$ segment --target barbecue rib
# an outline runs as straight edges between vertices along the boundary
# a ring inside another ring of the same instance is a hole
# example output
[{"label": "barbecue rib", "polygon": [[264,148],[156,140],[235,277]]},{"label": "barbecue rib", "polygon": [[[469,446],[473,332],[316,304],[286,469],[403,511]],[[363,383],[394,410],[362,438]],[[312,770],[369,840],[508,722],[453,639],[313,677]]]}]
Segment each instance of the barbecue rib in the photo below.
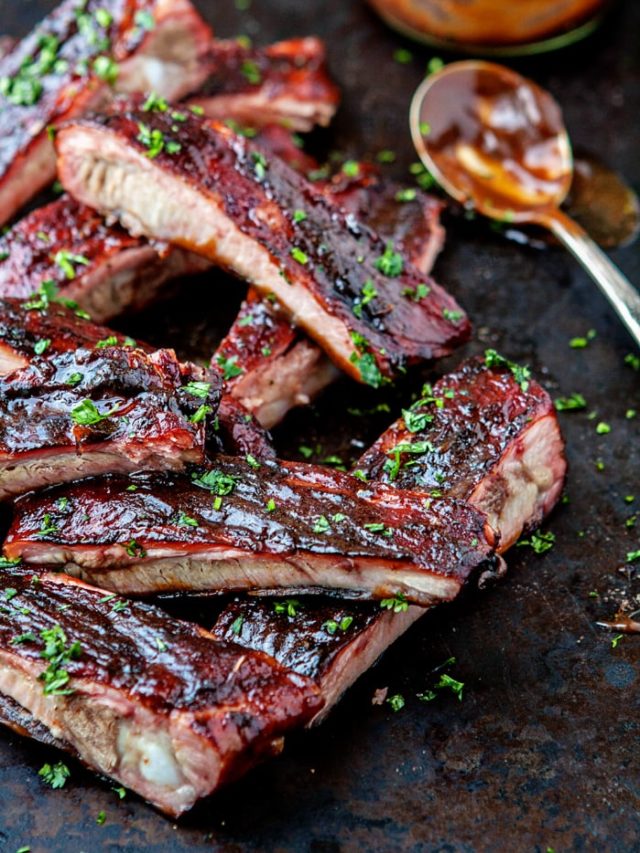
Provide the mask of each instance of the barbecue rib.
[{"label": "barbecue rib", "polygon": [[117,113],[69,124],[57,134],[60,180],[75,197],[106,214],[117,215],[128,230],[175,243],[201,253],[249,280],[263,292],[273,293],[298,324],[321,344],[335,362],[353,377],[376,386],[409,363],[446,354],[468,337],[470,328],[465,315],[441,287],[404,265],[401,257],[369,230],[328,201],[324,194],[275,157],[268,161],[261,151],[223,125],[211,126],[191,115],[176,124],[167,112]]},{"label": "barbecue rib", "polygon": [[0,719],[18,732],[67,749],[92,768],[130,788],[168,814],[178,816],[222,784],[238,776],[262,758],[281,752],[284,733],[308,720],[322,704],[313,682],[284,668],[269,656],[217,640],[195,626],[172,618],[154,606],[117,600],[103,591],[66,577],[9,569],[2,572],[6,605],[0,608]]},{"label": "barbecue rib", "polygon": [[[298,330],[277,306],[250,290],[249,297],[243,304],[237,318],[212,359],[212,367],[221,370],[228,390],[253,412],[262,425],[269,429],[279,423],[293,406],[305,405],[339,376],[339,372],[319,347]],[[355,177],[340,173],[323,186],[323,190],[344,209],[369,222],[385,240],[389,240],[404,253],[420,272],[428,274],[444,241],[444,230],[438,221],[442,204],[433,197],[419,191],[407,201],[398,201],[399,188],[396,184],[382,183],[372,169],[361,164]]]},{"label": "barbecue rib", "polygon": [[148,470],[181,470],[189,463],[203,462],[208,423],[213,419],[219,398],[219,388],[214,374],[192,365],[179,364],[173,351],[162,350],[149,354],[138,348],[117,345],[109,338],[92,348],[56,353],[48,357],[35,357],[28,366],[12,372],[0,380],[0,500],[45,486],[103,473]]},{"label": "barbecue rib", "polygon": [[206,76],[206,68],[202,60],[210,45],[212,33],[188,0],[89,0],[81,5],[75,0],[66,0],[0,61],[0,224],[6,222],[30,197],[53,181],[55,174],[55,155],[46,128],[91,109],[99,108],[109,100],[111,92],[155,89],[168,98],[179,98],[196,89]]},{"label": "barbecue rib", "polygon": [[[51,358],[54,354],[74,351],[80,348],[90,349],[103,342],[115,343],[121,346],[135,345],[151,355],[153,349],[143,342],[133,340],[106,327],[97,325],[84,318],[81,313],[55,300],[59,298],[50,290],[51,298],[47,297],[47,289],[41,290],[27,305],[40,302],[42,310],[29,310],[24,303],[14,300],[0,300],[0,377],[26,366],[35,358]],[[207,450],[211,453],[221,452],[237,455],[251,454],[258,459],[275,457],[269,436],[252,415],[237,400],[225,393],[220,400],[217,416],[214,420],[208,419]],[[37,354],[43,343],[48,342],[43,354]]]},{"label": "barbecue rib", "polygon": [[110,226],[94,211],[66,196],[34,211],[18,222],[0,241],[0,297],[25,298],[38,289],[43,280],[54,281],[63,296],[74,301],[97,321],[101,322],[129,310],[138,310],[153,300],[163,285],[171,279],[207,269],[211,265],[200,256],[185,251],[151,243],[143,239],[133,237],[117,225]]},{"label": "barbecue rib", "polygon": [[[534,527],[549,513],[560,496],[566,469],[563,442],[551,399],[535,381],[524,378],[520,386],[508,368],[488,368],[474,359],[440,380],[404,418],[394,424],[362,458],[359,466],[364,476],[390,478],[395,468],[395,451],[400,440],[414,447],[410,455],[416,466],[401,466],[392,482],[402,488],[442,489],[443,493],[465,499],[486,512],[500,536],[498,551],[502,553],[526,530]],[[325,704],[313,723],[319,722],[352,684],[424,612],[423,608],[398,606],[400,612],[384,611],[370,604],[301,598],[294,618],[288,618],[285,606],[274,610],[274,602],[264,599],[239,599],[227,605],[211,630],[216,636],[271,654],[286,666],[317,681]],[[417,453],[419,443],[425,444],[425,454]],[[390,458],[394,469],[384,469]],[[404,463],[407,454],[400,454],[399,461]]]},{"label": "barbecue rib", "polygon": [[324,44],[318,38],[308,37],[279,42],[263,48],[254,48],[241,40],[213,42],[208,59],[209,77],[189,103],[200,106],[208,117],[223,120],[230,118],[253,127],[268,124],[283,124],[291,130],[308,131],[316,125],[328,126],[339,104],[339,91],[327,74]]},{"label": "barbecue rib", "polygon": [[426,493],[402,493],[386,486],[362,484],[349,475],[301,463],[243,461],[219,456],[213,468],[193,473],[192,480],[171,475],[86,481],[16,502],[16,516],[5,545],[6,555],[42,565],[58,565],[105,588],[124,593],[258,589],[336,589],[361,598],[384,598],[398,593],[423,606],[454,597],[474,570],[493,567],[494,535],[482,514],[460,502],[429,498]]}]

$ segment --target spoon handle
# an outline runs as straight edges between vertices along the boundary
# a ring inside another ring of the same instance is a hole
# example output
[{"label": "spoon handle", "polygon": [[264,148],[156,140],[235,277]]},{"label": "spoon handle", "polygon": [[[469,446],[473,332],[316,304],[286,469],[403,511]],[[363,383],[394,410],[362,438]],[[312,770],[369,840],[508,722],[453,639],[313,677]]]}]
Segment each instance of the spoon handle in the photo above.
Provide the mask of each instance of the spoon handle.
[{"label": "spoon handle", "polygon": [[608,257],[578,224],[560,210],[553,210],[544,216],[544,223],[584,267],[602,291],[618,314],[638,345],[640,346],[640,294],[636,289]]}]

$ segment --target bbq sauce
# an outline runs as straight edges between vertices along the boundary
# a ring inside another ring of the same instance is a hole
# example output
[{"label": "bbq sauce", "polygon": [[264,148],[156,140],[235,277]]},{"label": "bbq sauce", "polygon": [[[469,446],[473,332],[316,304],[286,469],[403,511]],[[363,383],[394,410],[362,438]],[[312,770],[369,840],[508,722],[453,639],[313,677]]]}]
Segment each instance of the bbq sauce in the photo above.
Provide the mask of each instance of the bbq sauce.
[{"label": "bbq sauce", "polygon": [[477,208],[502,212],[506,221],[518,219],[519,213],[543,206],[555,199],[561,200],[568,188],[569,175],[568,162],[569,151],[560,110],[552,98],[529,80],[522,86],[519,77],[506,68],[495,66],[496,71],[488,73],[483,67],[470,67],[450,75],[444,74],[437,84],[428,89],[421,103],[420,114],[422,141],[437,168],[458,190],[455,195],[468,203],[473,199]]}]

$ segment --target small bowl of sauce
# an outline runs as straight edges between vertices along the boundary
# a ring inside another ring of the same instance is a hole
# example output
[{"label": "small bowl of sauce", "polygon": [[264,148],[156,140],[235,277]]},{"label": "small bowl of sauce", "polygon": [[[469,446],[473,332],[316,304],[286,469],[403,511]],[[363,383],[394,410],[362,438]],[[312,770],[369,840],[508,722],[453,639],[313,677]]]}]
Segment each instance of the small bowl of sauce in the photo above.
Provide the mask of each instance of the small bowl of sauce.
[{"label": "small bowl of sauce", "polygon": [[513,55],[549,51],[566,45],[586,36],[594,30],[611,0],[368,0],[371,6],[393,27],[405,35],[451,51],[487,55]]}]

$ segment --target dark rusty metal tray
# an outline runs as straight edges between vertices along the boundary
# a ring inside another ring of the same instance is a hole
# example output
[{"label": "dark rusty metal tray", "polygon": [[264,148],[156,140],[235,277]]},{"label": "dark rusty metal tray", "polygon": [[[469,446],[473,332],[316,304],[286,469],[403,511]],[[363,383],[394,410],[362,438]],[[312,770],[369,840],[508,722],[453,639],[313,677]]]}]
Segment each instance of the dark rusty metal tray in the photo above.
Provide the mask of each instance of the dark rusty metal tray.
[{"label": "dark rusty metal tray", "polygon": [[[562,250],[539,251],[514,245],[483,225],[456,220],[450,225],[446,250],[436,267],[437,276],[459,297],[475,322],[474,352],[490,343],[514,358],[529,362],[553,394],[583,392],[595,417],[580,412],[562,416],[570,455],[569,503],[558,508],[547,526],[557,534],[557,546],[541,557],[522,547],[509,556],[510,574],[504,583],[424,618],[358,683],[320,730],[291,739],[283,757],[260,768],[195,811],[176,826],[130,794],[121,802],[110,788],[77,766],[65,791],[48,790],[35,774],[53,752],[0,731],[0,849],[12,853],[25,844],[35,853],[90,851],[312,851],[318,853],[359,850],[465,851],[640,851],[640,663],[640,637],[624,636],[615,647],[595,621],[613,615],[620,600],[640,595],[640,580],[631,566],[621,571],[627,552],[638,547],[638,530],[624,525],[640,504],[638,418],[626,419],[626,410],[640,407],[640,374],[623,363],[632,343],[587,277]],[[198,3],[222,36],[246,32],[261,43],[296,34],[316,33],[328,40],[332,68],[345,93],[336,125],[316,142],[360,158],[391,147],[399,154],[388,174],[403,178],[413,157],[407,127],[408,102],[431,54],[387,31],[359,0],[254,0],[248,11],[238,11],[231,1]],[[560,98],[574,142],[600,156],[640,187],[640,4],[628,0],[590,41],[563,53],[517,64]],[[243,289],[214,274],[183,285],[180,295],[125,325],[127,330],[192,356],[207,356],[232,319]],[[414,375],[390,400],[393,413],[360,418],[346,414],[347,405],[370,409],[380,398],[345,381],[309,411],[296,413],[275,437],[282,455],[296,456],[299,443],[321,441],[324,453],[357,454],[353,440],[368,441],[386,425],[422,378]],[[435,666],[455,655],[455,675],[466,683],[462,703],[451,694],[425,706],[413,694],[425,687]],[[0,5],[2,27],[19,36],[54,5],[50,2],[4,0]],[[370,704],[375,689],[386,686],[407,698],[399,713]],[[631,279],[640,284],[639,244],[613,254]],[[568,340],[593,328],[598,335],[585,350],[569,349]],[[392,60],[399,46],[411,48],[415,58],[406,66]],[[599,420],[611,424],[610,434],[596,434]],[[107,812],[104,826],[95,822],[101,810]]]}]

